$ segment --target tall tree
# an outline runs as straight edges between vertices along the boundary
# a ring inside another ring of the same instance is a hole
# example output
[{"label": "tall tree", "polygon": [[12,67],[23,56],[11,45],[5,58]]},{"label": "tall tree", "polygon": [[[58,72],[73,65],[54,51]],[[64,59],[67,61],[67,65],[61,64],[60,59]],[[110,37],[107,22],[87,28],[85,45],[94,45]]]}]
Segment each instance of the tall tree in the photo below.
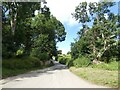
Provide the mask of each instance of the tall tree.
[{"label": "tall tree", "polygon": [[[26,50],[24,51],[26,52],[30,51],[28,50],[30,46],[30,43],[28,46],[28,44],[30,41],[30,35],[31,29],[29,24],[27,23],[29,23],[29,19],[27,19],[33,17],[34,13],[35,10],[40,9],[40,3],[36,2],[23,2],[25,3],[21,2],[3,2],[2,8],[3,14],[2,18],[3,22],[2,21],[3,27],[3,34],[2,32],[3,40],[3,46],[4,50],[6,50],[6,55],[12,53],[14,56],[16,52],[21,46],[23,44]],[[4,55],[5,53],[3,53],[3,57]],[[29,41],[28,39],[29,37]],[[9,39],[11,40],[8,40]]]},{"label": "tall tree", "polygon": [[[41,10],[41,12],[37,13],[39,14],[34,17],[36,18],[33,18],[32,23],[32,27],[33,27],[35,32],[34,33],[33,39],[35,40],[34,47],[32,48],[36,51],[33,51],[33,53],[37,51],[39,51],[39,53],[46,53],[48,55],[49,59],[52,59],[52,56],[57,56],[57,52],[56,43],[60,41],[60,42],[65,40],[65,38],[66,34],[65,29],[62,23],[55,18],[54,16],[50,15],[50,10],[45,4],[44,6]],[[46,40],[45,40],[41,41],[42,36],[43,37],[46,37]],[[47,39],[47,42],[44,43],[44,41],[46,41]],[[43,42],[43,45],[40,44],[42,44]],[[39,44],[36,44],[37,43]]]},{"label": "tall tree", "polygon": [[[36,47],[35,48],[40,47],[41,47],[41,49],[39,48],[39,52],[44,52],[48,53],[50,58],[52,58],[52,56],[56,56],[57,54],[56,43],[59,41],[64,41],[65,39],[66,32],[65,31],[64,27],[60,21],[58,21],[55,17],[51,16],[50,15],[49,19],[44,17],[46,17],[42,12],[42,14],[40,13],[36,16],[35,17],[32,22],[32,27],[33,27],[35,32],[34,33],[34,37],[33,35],[34,40],[40,41],[39,40],[41,39],[39,38],[41,35],[46,36],[47,34],[47,39],[46,37],[47,43],[46,41],[45,44],[46,45],[43,45],[45,49],[43,51],[42,49],[42,45],[40,44],[44,43],[44,42],[39,43],[37,42],[36,43],[34,43],[34,47],[32,48]],[[38,44],[35,44],[37,43],[39,44],[38,45],[39,46],[35,46]]]},{"label": "tall tree", "polygon": [[[89,2],[88,6],[86,2],[82,2],[76,7],[75,12],[73,15],[77,21],[78,19],[78,21],[83,24],[83,28],[79,33],[80,35],[79,44],[83,46],[84,44],[82,43],[86,42],[86,48],[81,48],[80,53],[82,53],[84,49],[88,51],[84,53],[88,53],[91,57],[92,55],[92,60],[101,60],[102,56],[109,51],[111,47],[116,46],[117,46],[117,41],[118,41],[116,37],[117,37],[118,25],[118,15],[116,15],[110,12],[110,7],[114,6],[116,4],[113,2],[106,2],[90,3]],[[90,28],[88,27],[87,22],[93,23],[92,27]],[[82,40],[84,37],[84,42],[82,42]],[[108,61],[110,59],[107,59],[107,63]]]}]

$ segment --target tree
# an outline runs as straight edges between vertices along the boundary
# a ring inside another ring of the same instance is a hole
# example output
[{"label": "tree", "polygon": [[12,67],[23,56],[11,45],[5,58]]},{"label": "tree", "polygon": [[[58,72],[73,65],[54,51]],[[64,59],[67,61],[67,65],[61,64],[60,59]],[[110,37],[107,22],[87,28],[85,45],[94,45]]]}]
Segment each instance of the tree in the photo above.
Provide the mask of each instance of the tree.
[{"label": "tree", "polygon": [[72,52],[68,51],[67,54],[68,55]]},{"label": "tree", "polygon": [[[78,56],[77,57],[81,54],[83,55],[88,54],[91,59],[94,60],[102,60],[103,55],[109,51],[109,52],[111,51],[111,47],[117,47],[117,44],[118,40],[116,39],[117,35],[118,27],[118,23],[117,18],[118,20],[118,15],[116,15],[110,12],[110,7],[114,6],[116,4],[113,2],[107,2],[89,3],[87,6],[87,2],[82,2],[76,7],[75,12],[73,15],[75,18],[75,19],[79,21],[79,23],[82,23],[83,27],[78,33],[80,37],[78,41],[76,42],[75,42],[74,46],[76,46],[78,48],[76,52],[78,52]],[[93,23],[93,24],[91,28],[86,24],[90,23],[88,22]],[[107,61],[108,63],[110,59],[108,57]],[[106,16],[107,14],[107,18]],[[74,52],[73,50],[72,52]]]},{"label": "tree", "polygon": [[31,37],[31,29],[29,24],[28,24],[30,20],[29,19],[34,16],[34,12],[36,9],[40,9],[40,3],[36,2],[23,2],[25,3],[21,2],[3,2],[2,9],[3,14],[2,15],[2,22],[3,28],[2,26],[3,34],[2,32],[3,41],[2,39],[3,47],[3,57],[5,57],[7,55],[11,57],[11,56],[15,56],[17,51],[17,49],[18,51],[20,47],[21,49],[21,45],[24,45],[25,49],[25,52],[28,53],[30,52],[29,47],[30,49],[31,44],[30,46],[31,40],[30,41]]},{"label": "tree", "polygon": [[[59,22],[60,23],[56,18],[52,16],[51,15],[49,19],[45,18],[45,15],[44,14],[40,14],[40,13],[36,16],[35,17],[32,22],[32,26],[34,29],[34,34],[33,39],[34,39],[36,43],[35,42],[33,48],[37,48],[38,47],[42,49],[40,50],[39,48],[39,52],[42,52],[40,51],[44,52],[44,51],[48,53],[49,57],[52,58],[52,56],[56,56],[57,52],[56,45],[57,41],[63,41],[65,40],[65,36],[63,40],[63,35],[66,35],[65,31],[61,23],[59,26]],[[44,40],[48,40],[44,43],[44,41],[43,43],[44,39],[42,42],[40,36],[43,35],[47,35],[47,38]],[[46,49],[42,50],[43,46],[42,48],[42,43],[45,48]],[[40,39],[41,43],[38,42]],[[36,46],[37,45],[39,46]],[[46,45],[48,46],[45,46]]]},{"label": "tree", "polygon": [[[65,29],[62,23],[55,18],[54,16],[50,15],[49,7],[48,9],[45,5],[43,9],[42,7],[42,12],[38,13],[39,14],[35,16],[32,20],[31,25],[33,29],[34,27],[34,31],[33,40],[34,41],[33,48],[33,54],[34,52],[37,56],[38,53],[39,52],[40,55],[41,51],[43,54],[43,52],[47,54],[50,60],[51,58],[52,60],[52,56],[57,56],[58,53],[57,52],[56,43],[60,41],[60,42],[65,40],[65,38],[66,34]],[[42,39],[43,37],[47,37],[43,40]],[[37,53],[36,51],[37,51],[38,51]]]},{"label": "tree", "polygon": [[60,56],[62,54],[62,50],[58,50],[57,52]]}]

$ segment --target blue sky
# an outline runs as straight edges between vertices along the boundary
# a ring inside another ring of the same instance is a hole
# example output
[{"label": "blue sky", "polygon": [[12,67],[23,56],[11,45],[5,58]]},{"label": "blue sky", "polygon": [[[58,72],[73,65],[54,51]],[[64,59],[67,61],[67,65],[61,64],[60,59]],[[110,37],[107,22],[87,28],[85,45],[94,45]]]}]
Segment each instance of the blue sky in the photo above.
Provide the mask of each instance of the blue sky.
[{"label": "blue sky", "polygon": [[[73,18],[72,17],[71,13],[73,13],[75,8],[75,6],[76,6],[81,2],[85,1],[90,2],[90,1],[93,2],[97,2],[100,0],[46,0],[47,2],[47,6],[50,7],[51,13],[52,14],[59,20],[62,22],[65,28],[66,33],[67,31],[66,39],[65,41],[58,43],[57,44],[58,50],[62,50],[62,53],[65,54],[69,51],[70,51],[70,46],[71,42],[74,42],[74,39],[78,37],[77,33],[80,29],[81,28],[81,24],[80,24]],[[112,12],[117,13],[118,13],[118,9],[117,5],[112,8],[111,9]],[[117,2],[120,0],[115,0],[115,2]]]}]

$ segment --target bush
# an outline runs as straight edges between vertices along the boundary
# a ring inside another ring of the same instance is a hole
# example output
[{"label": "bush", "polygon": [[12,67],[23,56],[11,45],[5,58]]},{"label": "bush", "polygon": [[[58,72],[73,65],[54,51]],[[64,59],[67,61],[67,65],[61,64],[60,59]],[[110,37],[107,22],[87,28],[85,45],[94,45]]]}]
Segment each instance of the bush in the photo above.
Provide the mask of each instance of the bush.
[{"label": "bush", "polygon": [[69,67],[73,66],[73,59],[69,59],[66,65]]},{"label": "bush", "polygon": [[25,73],[29,71],[38,69],[43,68],[50,66],[54,65],[52,64],[54,63],[50,63],[50,65],[42,65],[40,60],[38,58],[34,57],[25,57],[21,58],[14,58],[6,60],[3,60],[2,63],[2,78],[5,78],[10,76],[14,76],[20,74]]},{"label": "bush", "polygon": [[66,61],[67,62],[65,57],[61,56],[59,56],[58,59],[59,63],[64,64],[66,65]]},{"label": "bush", "polygon": [[3,60],[2,63],[2,67],[10,69],[28,69],[37,67],[41,67],[40,60],[36,58],[32,57],[27,58],[29,57],[27,57],[25,58],[20,59],[16,58],[7,60]]},{"label": "bush", "polygon": [[41,63],[40,65],[40,60],[36,58],[32,57],[26,57],[22,58],[21,59],[19,58],[14,58],[6,60],[2,60],[2,78],[6,78],[10,76],[13,76],[27,72],[32,70],[42,68]]},{"label": "bush", "polygon": [[33,57],[35,57],[40,58],[38,59],[44,62],[51,59],[50,58],[50,57],[48,53],[46,52],[42,52],[37,48],[36,48],[32,50],[31,55]]},{"label": "bush", "polygon": [[18,51],[17,49],[16,55],[22,55],[24,51],[23,49],[19,49]]},{"label": "bush", "polygon": [[41,53],[40,52],[38,57],[41,61],[45,61],[49,60],[49,55],[45,52]]},{"label": "bush", "polygon": [[67,65],[67,66],[71,64],[71,56],[69,55],[62,55],[64,56],[59,56],[58,59],[59,63]]},{"label": "bush", "polygon": [[76,67],[85,67],[89,65],[90,64],[90,60],[87,58],[82,56],[81,58],[78,58],[73,61],[73,65]]},{"label": "bush", "polygon": [[112,58],[111,57],[110,62],[118,61],[116,60],[119,58],[114,58],[116,57]]},{"label": "bush", "polygon": [[112,70],[110,71],[114,70],[118,70],[118,62],[114,61],[115,62],[106,63],[102,63],[97,65],[95,64],[94,64],[90,67],[94,68],[102,69],[107,70]]}]

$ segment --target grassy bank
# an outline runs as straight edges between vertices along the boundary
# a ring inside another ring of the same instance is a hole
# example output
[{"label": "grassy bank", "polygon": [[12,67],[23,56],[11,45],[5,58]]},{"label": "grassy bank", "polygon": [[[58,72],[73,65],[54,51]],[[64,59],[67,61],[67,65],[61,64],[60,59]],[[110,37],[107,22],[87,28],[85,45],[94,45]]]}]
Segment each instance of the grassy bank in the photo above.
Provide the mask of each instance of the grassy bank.
[{"label": "grassy bank", "polygon": [[116,70],[112,71],[103,69],[93,68],[89,67],[79,68],[72,67],[71,66],[70,71],[82,78],[96,84],[105,86],[109,87],[113,87],[117,88],[118,86],[118,71]]},{"label": "grassy bank", "polygon": [[15,76],[21,74],[34,70],[45,68],[53,65],[54,64],[47,65],[43,65],[41,64],[39,59],[34,57],[25,57],[23,58],[14,58],[7,60],[3,60],[2,63],[2,78],[6,78],[11,76]]},{"label": "grassy bank", "polygon": [[114,61],[109,63],[108,64],[103,62],[103,63],[96,65],[98,64],[93,64],[88,67],[95,68],[104,70],[117,71],[118,71],[118,67],[119,65],[118,64],[119,62]]}]

